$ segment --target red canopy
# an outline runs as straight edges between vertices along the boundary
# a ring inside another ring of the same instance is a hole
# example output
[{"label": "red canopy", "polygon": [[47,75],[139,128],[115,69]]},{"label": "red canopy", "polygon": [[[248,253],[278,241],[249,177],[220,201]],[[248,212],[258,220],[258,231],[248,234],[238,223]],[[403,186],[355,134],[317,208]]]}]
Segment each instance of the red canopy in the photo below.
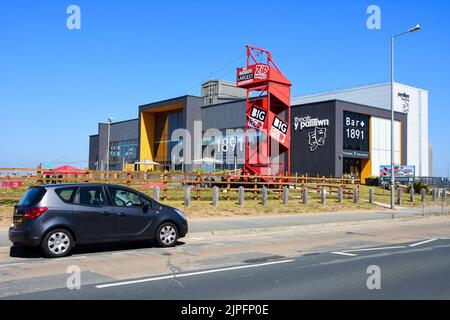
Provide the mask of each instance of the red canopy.
[{"label": "red canopy", "polygon": [[63,165],[65,166],[58,167],[54,169],[44,171],[45,176],[46,175],[57,174],[82,174],[85,172],[80,169],[67,165]]}]

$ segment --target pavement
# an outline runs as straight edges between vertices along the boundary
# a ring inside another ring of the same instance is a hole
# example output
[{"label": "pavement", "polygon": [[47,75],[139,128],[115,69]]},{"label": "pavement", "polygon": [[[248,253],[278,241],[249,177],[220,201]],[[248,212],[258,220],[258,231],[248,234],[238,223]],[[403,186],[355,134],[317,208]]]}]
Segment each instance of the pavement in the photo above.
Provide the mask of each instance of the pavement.
[{"label": "pavement", "polygon": [[[298,215],[275,215],[244,217],[205,218],[195,218],[189,221],[189,231],[191,236],[195,233],[214,233],[232,230],[239,231],[248,230],[287,227],[293,226],[312,225],[331,223],[355,222],[388,219],[392,217],[392,211],[386,210],[381,210],[373,211],[354,211],[327,213],[304,214]],[[409,209],[401,209],[395,211],[396,218],[406,218],[423,215],[420,209],[415,210]],[[0,247],[10,246],[11,244],[8,239],[7,230],[5,227],[2,231],[0,228]]]},{"label": "pavement", "polygon": [[[449,273],[450,220],[448,216],[422,216],[418,211],[398,210],[396,219],[391,219],[391,212],[339,213],[281,217],[214,219],[195,219],[191,221],[191,233],[174,248],[162,249],[152,243],[118,244],[77,248],[72,256],[60,259],[44,259],[40,250],[8,246],[0,248],[0,299],[287,299],[314,298],[385,299],[403,298],[408,299],[449,299]],[[368,268],[374,265],[381,269],[381,290],[369,290],[367,286]],[[67,289],[75,274],[80,281],[80,290]]]}]

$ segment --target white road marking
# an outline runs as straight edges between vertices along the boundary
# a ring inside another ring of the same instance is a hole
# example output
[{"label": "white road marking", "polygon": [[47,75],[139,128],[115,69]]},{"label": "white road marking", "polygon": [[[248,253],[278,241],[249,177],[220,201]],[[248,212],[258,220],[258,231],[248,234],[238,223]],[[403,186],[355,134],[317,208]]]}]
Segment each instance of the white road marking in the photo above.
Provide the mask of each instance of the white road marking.
[{"label": "white road marking", "polygon": [[406,248],[406,246],[393,246],[389,247],[382,247],[376,248],[358,249],[349,250],[341,251],[347,253],[352,252],[356,252],[373,251],[388,250],[399,249]]},{"label": "white road marking", "polygon": [[290,259],[292,260],[287,260],[277,261],[259,264],[238,266],[234,267],[225,268],[194,272],[182,274],[165,276],[156,277],[138,280],[127,281],[96,286],[96,288],[100,289],[119,286],[142,283],[146,282],[150,282],[162,280],[173,279],[192,276],[208,274],[229,271],[245,269],[254,268],[272,265],[288,263],[296,260]]},{"label": "white road marking", "polygon": [[431,240],[426,240],[421,242],[409,245],[409,247],[414,247],[418,246],[432,242],[439,240],[437,239],[429,239]]},{"label": "white road marking", "polygon": [[332,252],[333,254],[347,256],[354,257],[358,255],[344,252]]},{"label": "white road marking", "polygon": [[11,263],[13,264],[8,264],[0,265],[0,268],[7,267],[22,265],[24,265],[24,263]]}]

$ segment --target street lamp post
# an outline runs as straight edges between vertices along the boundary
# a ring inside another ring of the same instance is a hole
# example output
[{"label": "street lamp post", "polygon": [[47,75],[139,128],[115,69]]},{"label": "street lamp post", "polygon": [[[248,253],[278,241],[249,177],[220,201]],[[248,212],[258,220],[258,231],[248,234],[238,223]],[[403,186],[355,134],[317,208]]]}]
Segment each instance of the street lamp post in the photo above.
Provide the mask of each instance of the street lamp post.
[{"label": "street lamp post", "polygon": [[[418,23],[416,27],[412,28],[405,32],[395,35],[391,37],[391,209],[395,209],[395,153],[394,146],[395,142],[394,135],[395,122],[394,101],[394,42],[395,38],[399,37],[406,34],[418,31],[422,28]],[[392,217],[394,218],[394,213],[392,213]]]},{"label": "street lamp post", "polygon": [[112,123],[114,119],[115,118],[109,117],[108,119],[108,123],[107,140],[107,155],[106,162],[107,160],[106,166],[107,172],[109,172],[110,154],[110,128]]}]

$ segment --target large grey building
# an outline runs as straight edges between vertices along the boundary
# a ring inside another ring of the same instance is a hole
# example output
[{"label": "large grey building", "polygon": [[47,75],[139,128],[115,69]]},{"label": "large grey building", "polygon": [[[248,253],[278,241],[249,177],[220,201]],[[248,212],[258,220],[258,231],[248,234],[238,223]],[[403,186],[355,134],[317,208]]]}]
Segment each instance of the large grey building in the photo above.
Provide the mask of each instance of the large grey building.
[{"label": "large grey building", "polygon": [[[200,166],[207,171],[215,169],[232,169],[242,167],[245,156],[246,103],[240,90],[230,90],[230,83],[214,81],[203,84],[203,96],[184,96],[139,106],[137,119],[111,124],[110,151],[110,169],[121,170],[125,163],[159,163],[160,169],[189,171]],[[291,173],[326,176],[342,176],[347,174],[363,178],[380,175],[380,167],[390,164],[390,114],[385,84],[310,96],[291,100]],[[427,176],[429,171],[428,160],[428,93],[423,90],[396,84],[398,94],[395,117],[394,134],[395,140],[394,151],[396,164],[400,166],[415,166],[417,175]],[[104,168],[107,156],[107,124],[101,123],[98,134],[90,137],[90,149],[89,164],[91,169]],[[213,158],[216,163],[199,163],[195,160]],[[219,97],[219,92],[227,92],[226,97]],[[227,89],[220,89],[220,85],[226,85]],[[157,169],[150,165],[149,170]]]}]

